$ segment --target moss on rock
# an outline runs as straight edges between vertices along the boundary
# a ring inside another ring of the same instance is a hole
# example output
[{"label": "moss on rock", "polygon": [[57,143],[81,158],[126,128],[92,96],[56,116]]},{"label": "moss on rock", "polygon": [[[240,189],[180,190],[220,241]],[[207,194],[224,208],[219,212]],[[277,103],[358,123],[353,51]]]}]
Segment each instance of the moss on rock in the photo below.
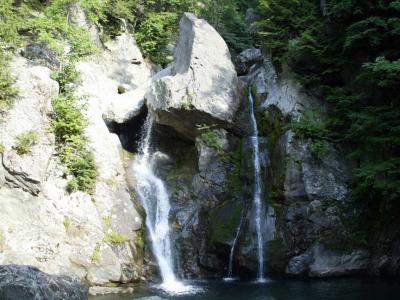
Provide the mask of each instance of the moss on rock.
[{"label": "moss on rock", "polygon": [[226,201],[221,205],[214,209],[210,216],[212,227],[212,242],[226,243],[233,239],[235,235],[236,230],[239,224],[243,208],[243,202]]}]

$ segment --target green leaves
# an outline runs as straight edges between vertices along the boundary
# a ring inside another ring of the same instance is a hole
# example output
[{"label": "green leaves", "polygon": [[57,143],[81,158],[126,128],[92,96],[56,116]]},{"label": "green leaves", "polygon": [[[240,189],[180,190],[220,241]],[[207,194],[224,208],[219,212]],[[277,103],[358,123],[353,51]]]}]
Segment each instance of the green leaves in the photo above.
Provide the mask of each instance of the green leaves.
[{"label": "green leaves", "polygon": [[61,161],[67,169],[68,175],[72,176],[68,184],[67,188],[69,192],[80,190],[90,193],[94,192],[97,174],[96,163],[93,155],[88,146],[88,142],[84,132],[88,122],[86,118],[82,113],[83,107],[77,103],[80,101],[71,94],[63,94],[53,101],[54,113],[52,128],[55,134]]},{"label": "green leaves", "polygon": [[0,47],[0,114],[5,110],[9,108],[13,104],[15,97],[17,94],[17,90],[13,87],[14,79],[9,69],[8,63],[9,57]]},{"label": "green leaves", "polygon": [[16,143],[15,149],[18,155],[23,155],[28,154],[31,152],[31,148],[35,145],[38,139],[38,134],[34,131],[28,131],[24,133],[23,133],[16,138],[17,145]]},{"label": "green leaves", "polygon": [[[218,1],[210,0],[205,0],[198,12],[199,16],[205,18],[222,36],[232,50],[239,52],[244,49],[251,47],[251,38],[245,27],[244,16],[245,8],[251,3],[243,3],[243,1],[233,0],[222,0]],[[240,10],[241,7],[244,10]]]},{"label": "green leaves", "polygon": [[168,58],[167,46],[173,34],[178,32],[178,23],[179,17],[176,13],[168,12],[162,12],[160,13],[150,13],[145,20],[140,26],[138,31],[136,34],[136,39],[144,55],[148,57],[153,61],[158,64],[164,65],[170,62]]},{"label": "green leaves", "polygon": [[328,17],[321,16],[318,10],[318,1],[306,0],[302,1],[266,0],[259,0],[259,6],[264,16],[259,25],[262,29],[260,40],[270,49],[275,57],[274,61],[279,63],[288,62],[306,87],[319,95],[329,103],[328,120],[323,126],[308,111],[300,121],[291,125],[296,134],[311,138],[313,142],[312,151],[313,155],[319,156],[325,151],[323,143],[327,138],[350,149],[349,156],[359,164],[354,170],[354,196],[358,198],[383,201],[398,199],[400,182],[399,166],[400,154],[400,97],[398,90],[400,83],[400,54],[396,41],[400,41],[400,1],[372,1],[329,0]]},{"label": "green leaves", "polygon": [[314,110],[309,110],[304,112],[300,120],[296,121],[292,121],[287,127],[287,129],[291,129],[295,134],[298,137],[309,139],[311,140],[311,144],[310,149],[312,156],[318,160],[321,160],[329,151],[329,147],[328,140],[330,140],[329,136],[330,134],[327,128],[327,124],[323,121],[324,117],[318,112]]}]

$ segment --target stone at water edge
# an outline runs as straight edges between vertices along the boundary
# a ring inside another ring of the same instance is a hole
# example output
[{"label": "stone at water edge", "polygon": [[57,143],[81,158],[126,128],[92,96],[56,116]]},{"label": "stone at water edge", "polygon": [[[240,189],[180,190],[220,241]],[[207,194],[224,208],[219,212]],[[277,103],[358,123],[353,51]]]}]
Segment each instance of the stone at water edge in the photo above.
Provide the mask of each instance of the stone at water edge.
[{"label": "stone at water edge", "polygon": [[86,286],[76,279],[71,278],[67,276],[61,276],[49,275],[32,266],[4,265],[0,267],[0,299],[5,300],[62,300],[66,299],[71,300],[84,300],[88,299],[88,287]]}]

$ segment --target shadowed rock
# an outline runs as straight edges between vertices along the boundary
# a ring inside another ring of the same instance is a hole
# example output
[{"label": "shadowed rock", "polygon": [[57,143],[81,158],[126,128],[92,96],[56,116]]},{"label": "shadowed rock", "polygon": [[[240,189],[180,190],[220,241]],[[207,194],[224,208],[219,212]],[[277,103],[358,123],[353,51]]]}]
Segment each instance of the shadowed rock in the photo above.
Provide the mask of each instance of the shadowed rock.
[{"label": "shadowed rock", "polygon": [[0,266],[0,299],[5,300],[40,300],[44,299],[49,300],[60,300],[64,299],[75,300],[83,300],[88,298],[88,288],[79,281],[66,276],[52,276],[42,272],[38,269],[34,267],[28,266],[9,265],[7,266]]}]

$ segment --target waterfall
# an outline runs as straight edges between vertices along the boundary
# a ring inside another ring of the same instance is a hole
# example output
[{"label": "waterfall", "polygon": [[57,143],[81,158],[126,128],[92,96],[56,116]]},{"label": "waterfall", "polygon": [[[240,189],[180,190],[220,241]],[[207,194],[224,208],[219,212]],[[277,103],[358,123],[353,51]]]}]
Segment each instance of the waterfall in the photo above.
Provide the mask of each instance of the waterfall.
[{"label": "waterfall", "polygon": [[231,247],[229,259],[228,272],[227,277],[224,278],[224,281],[232,281],[236,279],[237,278],[233,277],[233,264],[234,254],[238,240],[240,236],[242,227],[244,222],[245,216],[245,206],[242,211],[242,213],[240,221],[237,229],[236,234]]},{"label": "waterfall", "polygon": [[256,119],[254,109],[254,102],[253,97],[250,90],[249,93],[249,104],[251,119],[251,137],[250,137],[253,154],[252,160],[253,160],[254,177],[253,194],[253,202],[255,206],[255,217],[257,237],[258,263],[258,282],[265,282],[264,273],[264,240],[262,232],[262,211],[263,207],[262,202],[262,191],[261,168],[260,159],[259,142],[258,131]]},{"label": "waterfall", "polygon": [[171,248],[171,244],[169,220],[170,203],[168,193],[163,181],[155,175],[153,169],[154,165],[151,150],[151,139],[153,123],[153,119],[149,114],[144,125],[140,146],[140,153],[133,161],[132,169],[137,182],[136,189],[139,199],[146,213],[146,225],[151,241],[151,246],[159,267],[163,282],[161,288],[170,293],[186,293],[192,291],[192,287],[185,285],[176,278],[173,268],[173,258]]}]

